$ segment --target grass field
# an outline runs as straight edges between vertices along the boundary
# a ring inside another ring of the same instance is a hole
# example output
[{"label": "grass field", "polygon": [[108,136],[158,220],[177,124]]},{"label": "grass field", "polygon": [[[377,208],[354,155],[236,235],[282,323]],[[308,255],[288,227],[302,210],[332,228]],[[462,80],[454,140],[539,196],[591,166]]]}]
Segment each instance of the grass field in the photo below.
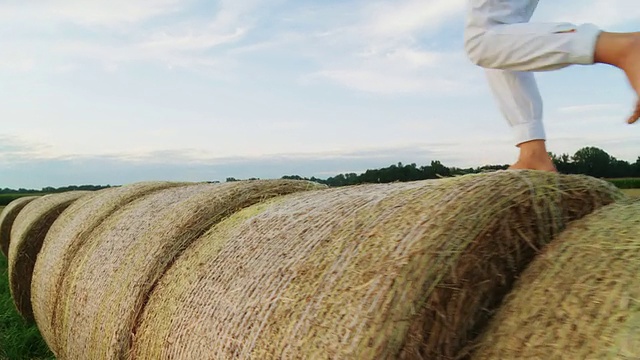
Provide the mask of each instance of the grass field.
[{"label": "grass field", "polygon": [[626,189],[622,190],[626,195],[637,198],[640,198],[640,189]]},{"label": "grass field", "polygon": [[[10,202],[18,198],[26,196],[33,196],[34,194],[24,194],[13,193],[11,194],[0,194],[0,207],[8,205]],[[41,194],[36,194],[34,195],[39,195]]]},{"label": "grass field", "polygon": [[624,189],[626,190],[622,190],[622,192],[630,196],[636,197],[640,198],[640,189]]},{"label": "grass field", "polygon": [[[27,324],[17,312],[11,298],[7,269],[7,259],[0,253],[0,359],[55,359],[42,338],[37,327],[33,324]],[[0,206],[0,213],[4,207]]]},{"label": "grass field", "polygon": [[612,178],[607,180],[617,186],[618,188],[623,189],[639,189],[640,187],[640,178]]},{"label": "grass field", "polygon": [[7,260],[4,256],[0,254],[0,359],[55,359],[42,338],[37,327],[32,324],[27,324],[17,312],[11,298],[8,279],[7,268]]}]

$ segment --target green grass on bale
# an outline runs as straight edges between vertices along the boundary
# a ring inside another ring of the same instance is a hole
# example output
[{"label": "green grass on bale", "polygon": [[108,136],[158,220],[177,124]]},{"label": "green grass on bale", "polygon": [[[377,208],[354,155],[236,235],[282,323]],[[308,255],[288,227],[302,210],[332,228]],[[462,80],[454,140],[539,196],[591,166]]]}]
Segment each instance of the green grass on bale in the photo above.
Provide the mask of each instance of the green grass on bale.
[{"label": "green grass on bale", "polygon": [[7,270],[7,260],[4,256],[0,255],[0,359],[18,360],[21,359],[54,359],[53,355],[42,338],[36,325],[26,323],[18,313],[12,301],[9,286]]}]

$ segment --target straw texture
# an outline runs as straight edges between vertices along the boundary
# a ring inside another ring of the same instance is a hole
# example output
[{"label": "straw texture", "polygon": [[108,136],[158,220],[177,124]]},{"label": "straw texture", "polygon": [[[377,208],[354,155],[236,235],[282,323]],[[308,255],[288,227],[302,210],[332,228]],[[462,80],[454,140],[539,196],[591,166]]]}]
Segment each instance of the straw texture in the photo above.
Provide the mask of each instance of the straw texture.
[{"label": "straw texture", "polygon": [[119,187],[115,187],[97,191],[74,202],[56,221],[47,233],[35,265],[31,287],[31,298],[34,316],[43,337],[55,354],[57,347],[53,333],[52,326],[55,316],[54,309],[58,298],[59,288],[64,276],[68,271],[69,263],[74,257],[78,250],[92,234],[93,230],[112,214],[129,203],[160,190],[174,187],[187,185],[187,183],[161,182],[142,182]]},{"label": "straw texture", "polygon": [[294,192],[324,188],[319,185],[304,181],[263,181],[237,182],[214,185],[206,184],[174,188],[161,191],[129,204],[105,220],[87,239],[71,261],[59,292],[56,321],[53,325],[58,344],[57,357],[68,359],[122,359],[130,347],[130,336],[139,314],[152,288],[178,254],[218,222],[242,208],[273,197]]},{"label": "straw texture", "polygon": [[533,261],[509,295],[482,337],[473,359],[640,359],[640,202],[612,204],[572,225],[546,248],[544,253]]},{"label": "straw texture", "polygon": [[569,222],[621,197],[620,192],[609,184],[592,178],[523,171],[505,171],[422,182],[359,186],[292,195],[246,209],[219,224],[189,247],[173,264],[152,292],[134,334],[132,359],[451,359],[486,323],[488,309],[493,309],[509,289],[515,277],[532,258],[536,250],[543,246]]},{"label": "straw texture", "polygon": [[26,205],[16,218],[11,231],[11,240],[9,249],[8,268],[10,287],[13,300],[19,313],[27,320],[33,320],[33,314],[30,299],[31,282],[35,263],[45,237],[52,224],[69,205],[90,192],[82,191],[75,191],[63,193],[46,195],[32,201]]},{"label": "straw texture", "polygon": [[0,244],[2,252],[8,258],[11,228],[18,214],[28,203],[37,198],[37,196],[30,196],[28,197],[24,197],[14,200],[6,206],[0,214]]}]

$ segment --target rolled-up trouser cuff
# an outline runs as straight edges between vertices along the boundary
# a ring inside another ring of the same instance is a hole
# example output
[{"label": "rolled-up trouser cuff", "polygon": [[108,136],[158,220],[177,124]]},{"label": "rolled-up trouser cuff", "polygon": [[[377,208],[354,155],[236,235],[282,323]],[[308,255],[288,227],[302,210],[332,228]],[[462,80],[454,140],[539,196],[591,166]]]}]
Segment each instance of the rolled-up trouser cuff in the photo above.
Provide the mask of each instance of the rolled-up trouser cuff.
[{"label": "rolled-up trouser cuff", "polygon": [[594,58],[597,41],[602,30],[595,25],[587,23],[576,27],[576,31],[575,38],[572,45],[573,48],[570,54],[570,62],[576,64],[589,65],[594,63]]},{"label": "rolled-up trouser cuff", "polygon": [[512,129],[515,137],[516,145],[529,141],[536,140],[546,140],[546,136],[542,120],[537,120],[524,123],[512,125]]}]

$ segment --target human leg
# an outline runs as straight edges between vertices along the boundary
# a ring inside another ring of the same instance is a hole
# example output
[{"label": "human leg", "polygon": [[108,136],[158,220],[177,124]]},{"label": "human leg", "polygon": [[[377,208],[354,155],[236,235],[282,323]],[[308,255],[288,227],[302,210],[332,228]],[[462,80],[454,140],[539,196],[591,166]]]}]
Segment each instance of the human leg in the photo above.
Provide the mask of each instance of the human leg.
[{"label": "human leg", "polygon": [[627,121],[630,125],[640,119],[640,32],[626,33],[615,33],[602,31],[590,24],[578,26],[560,23],[542,24],[520,23],[518,24],[499,24],[467,41],[468,51],[472,60],[483,68],[517,71],[543,71],[554,70],[577,64],[587,65],[597,63],[613,65],[623,71],[637,96],[636,105],[632,114]]},{"label": "human leg", "polygon": [[[486,73],[489,85],[500,110],[513,130],[516,143],[520,150],[519,160],[510,168],[515,169],[527,168],[551,171],[555,171],[555,167],[547,154],[545,143],[545,132],[542,120],[542,113],[543,105],[533,72],[486,68]],[[486,30],[506,24],[526,25],[537,5],[537,0],[513,0],[507,1],[485,0],[471,0],[467,25],[465,32],[465,46],[468,54],[475,62],[494,61],[501,61],[505,67],[515,68],[516,64],[523,62],[516,58],[501,54],[491,61],[492,53],[487,54],[487,50],[495,50],[482,43],[486,38]],[[523,63],[529,66],[548,67],[548,64],[537,64],[529,59]],[[493,47],[505,49],[497,38],[489,40],[498,44]],[[527,30],[521,26],[517,30],[523,33],[533,33],[533,30]],[[522,48],[522,44],[510,44],[506,47]]]},{"label": "human leg", "polygon": [[545,132],[542,120],[543,104],[533,72],[519,72],[491,69],[486,69],[487,78],[500,110],[509,123],[513,131],[516,143],[520,151],[518,160],[510,169],[533,169],[549,171],[557,171],[548,155],[545,142]]},{"label": "human leg", "polygon": [[538,4],[538,0],[469,0],[468,16],[465,31],[465,49],[471,61],[484,68],[517,71],[545,71],[554,70],[577,64],[593,64],[595,49],[601,30],[592,24],[577,25],[569,23],[530,23],[529,21]]},{"label": "human leg", "polygon": [[640,117],[640,32],[630,33],[619,33],[603,32],[596,43],[594,58],[595,62],[612,65],[624,71],[628,79],[631,86],[636,92],[638,99],[633,113],[629,118],[627,122],[630,124],[635,123]]},{"label": "human leg", "polygon": [[636,106],[627,123],[635,123],[640,117],[640,32],[630,33],[614,33],[602,31],[592,24],[575,25],[568,23],[528,23],[537,5],[538,0],[469,0],[469,11],[465,35],[465,47],[470,59],[475,63],[486,68],[517,71],[541,71],[554,70],[577,64],[587,65],[595,63],[610,64],[623,70],[637,96]]}]

